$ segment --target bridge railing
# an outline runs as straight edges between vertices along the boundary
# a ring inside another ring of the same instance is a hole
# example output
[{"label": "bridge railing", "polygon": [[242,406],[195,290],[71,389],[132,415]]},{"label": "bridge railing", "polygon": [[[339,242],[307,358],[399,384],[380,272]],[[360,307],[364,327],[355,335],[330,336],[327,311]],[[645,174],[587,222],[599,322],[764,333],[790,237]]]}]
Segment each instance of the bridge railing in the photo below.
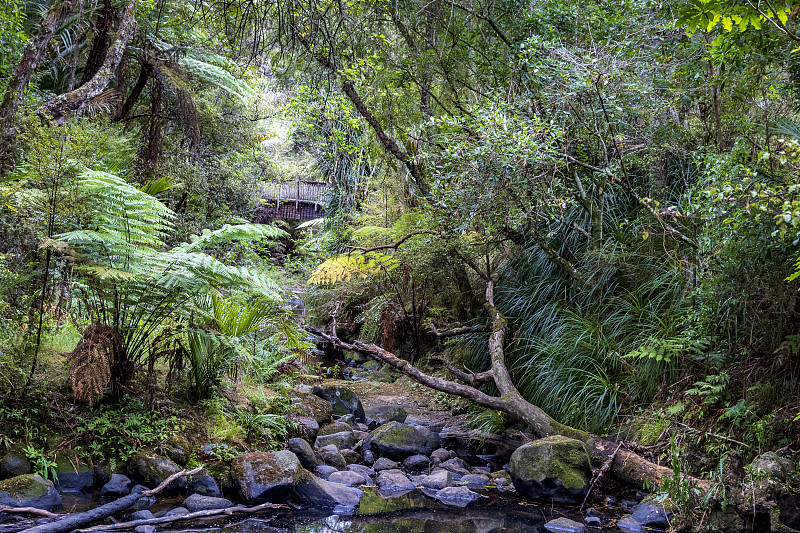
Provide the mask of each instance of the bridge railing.
[{"label": "bridge railing", "polygon": [[317,204],[322,203],[324,199],[324,195],[330,184],[323,182],[298,180],[296,181],[286,181],[268,182],[263,185],[262,192],[262,198],[283,201],[297,201]]}]

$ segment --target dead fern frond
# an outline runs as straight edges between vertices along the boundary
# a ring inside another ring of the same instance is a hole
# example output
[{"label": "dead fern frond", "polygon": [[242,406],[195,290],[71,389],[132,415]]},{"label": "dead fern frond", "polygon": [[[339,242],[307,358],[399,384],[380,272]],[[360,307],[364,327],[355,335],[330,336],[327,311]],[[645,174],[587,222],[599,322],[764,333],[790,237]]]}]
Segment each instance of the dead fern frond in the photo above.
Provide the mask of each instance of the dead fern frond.
[{"label": "dead fern frond", "polygon": [[111,379],[111,370],[113,365],[122,351],[123,337],[115,330],[106,325],[94,323],[85,329],[82,339],[73,351],[67,354],[70,364],[69,377],[74,397],[78,401],[85,402],[91,405],[102,396],[104,387],[108,385]]}]

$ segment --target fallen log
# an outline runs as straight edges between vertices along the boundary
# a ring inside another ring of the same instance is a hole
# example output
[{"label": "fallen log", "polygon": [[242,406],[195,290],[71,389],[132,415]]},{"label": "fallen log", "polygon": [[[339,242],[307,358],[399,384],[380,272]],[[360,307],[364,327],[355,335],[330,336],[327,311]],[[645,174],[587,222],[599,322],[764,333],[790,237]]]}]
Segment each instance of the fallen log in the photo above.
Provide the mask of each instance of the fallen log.
[{"label": "fallen log", "polygon": [[196,474],[201,471],[202,467],[189,471],[184,470],[170,476],[155,488],[147,490],[143,489],[136,490],[121,498],[85,512],[63,515],[64,519],[39,525],[24,530],[20,533],[66,533],[97,522],[131,507],[142,497],[153,496],[162,490],[173,481],[179,478]]},{"label": "fallen log", "polygon": [[[489,353],[491,360],[491,377],[499,392],[499,396],[489,395],[471,385],[448,380],[426,374],[407,361],[376,345],[355,341],[348,343],[311,326],[304,326],[307,331],[318,336],[342,349],[358,352],[388,364],[416,381],[433,389],[466,398],[482,406],[501,411],[518,418],[528,425],[539,438],[558,435],[579,440],[586,444],[593,464],[599,468],[610,460],[612,472],[617,479],[640,488],[658,485],[663,480],[673,476],[673,470],[654,463],[628,450],[618,448],[618,444],[585,431],[570,427],[555,420],[537,406],[527,401],[516,388],[505,362],[504,341],[508,328],[507,323],[495,306],[493,296],[494,281],[486,275],[487,283],[485,299],[492,323],[489,345]],[[711,487],[711,482],[683,474],[681,478],[686,479],[694,486],[707,492]]]},{"label": "fallen log", "polygon": [[50,518],[56,518],[64,515],[62,515],[45,510],[32,507],[13,507],[4,505],[0,505],[0,513],[17,514],[25,514]]},{"label": "fallen log", "polygon": [[192,520],[227,515],[229,516],[235,513],[254,513],[266,509],[288,509],[289,506],[282,504],[264,503],[253,507],[231,507],[218,509],[199,511],[185,515],[136,520],[132,521],[106,525],[100,525],[88,528],[75,530],[75,533],[85,533],[99,531],[107,531],[132,529],[144,525],[153,525],[173,522],[177,521]]}]

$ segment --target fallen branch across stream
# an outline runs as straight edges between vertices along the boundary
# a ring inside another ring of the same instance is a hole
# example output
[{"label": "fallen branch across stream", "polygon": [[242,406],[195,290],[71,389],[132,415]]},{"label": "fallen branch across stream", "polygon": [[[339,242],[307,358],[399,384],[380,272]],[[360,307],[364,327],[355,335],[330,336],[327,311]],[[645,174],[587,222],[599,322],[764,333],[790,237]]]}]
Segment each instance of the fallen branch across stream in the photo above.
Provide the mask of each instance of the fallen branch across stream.
[{"label": "fallen branch across stream", "polygon": [[75,530],[75,533],[85,533],[99,531],[107,531],[133,529],[139,526],[146,525],[153,525],[181,521],[207,518],[226,515],[230,516],[236,513],[253,513],[267,509],[288,509],[289,507],[283,504],[264,503],[257,506],[251,507],[231,507],[218,509],[199,511],[185,515],[146,519],[137,520],[105,525],[100,525],[88,528]]},{"label": "fallen branch across stream", "polygon": [[63,516],[63,515],[55,513],[42,509],[31,507],[13,507],[4,505],[0,505],[0,513],[17,514],[25,514],[50,518],[55,518]]},{"label": "fallen branch across stream", "polygon": [[20,533],[67,533],[99,521],[127,509],[132,506],[141,498],[155,495],[177,479],[199,473],[203,467],[199,467],[190,471],[183,470],[170,476],[155,488],[147,490],[137,490],[128,495],[94,509],[79,513],[63,515],[61,520],[38,525],[24,530]]}]

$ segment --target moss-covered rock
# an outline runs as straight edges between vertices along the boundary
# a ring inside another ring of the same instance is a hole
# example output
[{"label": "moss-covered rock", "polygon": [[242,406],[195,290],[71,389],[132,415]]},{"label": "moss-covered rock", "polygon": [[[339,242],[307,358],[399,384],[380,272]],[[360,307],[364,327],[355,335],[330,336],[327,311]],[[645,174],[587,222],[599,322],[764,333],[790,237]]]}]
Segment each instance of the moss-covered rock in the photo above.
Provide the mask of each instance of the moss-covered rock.
[{"label": "moss-covered rock", "polygon": [[38,474],[27,474],[0,481],[0,505],[15,507],[31,507],[49,510],[53,510],[61,506],[61,497],[50,480],[46,480]]},{"label": "moss-covered rock", "polygon": [[318,385],[311,390],[313,394],[329,402],[332,406],[333,415],[341,415],[352,414],[357,421],[361,421],[365,420],[365,413],[361,402],[357,394],[346,387],[336,385],[330,386]]},{"label": "moss-covered rock", "polygon": [[283,500],[289,493],[301,480],[305,471],[302,467],[296,455],[290,451],[284,450],[275,452],[256,452],[239,455],[232,461],[231,470],[237,491],[242,499],[248,503],[260,503],[268,501]]},{"label": "moss-covered rock", "polygon": [[338,421],[324,426],[320,427],[318,434],[318,436],[322,436],[329,435],[341,432],[352,432],[352,427],[346,423]]},{"label": "moss-covered rock", "polygon": [[339,449],[351,448],[356,444],[356,440],[353,431],[341,431],[341,432],[325,435],[319,435],[315,441],[314,448],[320,448],[329,445],[334,445]]},{"label": "moss-covered rock", "polygon": [[[132,457],[128,465],[128,476],[135,484],[141,484],[150,488],[155,488],[172,474],[180,472],[181,468],[176,463],[165,457],[145,452],[139,452]],[[168,487],[164,489],[163,493],[174,493],[186,487],[187,481],[185,477],[172,481]]]},{"label": "moss-covered rock", "polygon": [[73,462],[74,458],[69,457],[64,454],[57,455],[56,467],[57,479],[56,486],[59,491],[83,491],[95,485],[95,470],[90,457],[86,457],[78,458],[78,462]]},{"label": "moss-covered rock", "polygon": [[21,475],[32,473],[32,468],[30,463],[23,451],[20,449],[10,449],[0,462],[0,479],[4,479]]},{"label": "moss-covered rock", "polygon": [[402,459],[408,456],[417,454],[428,455],[438,446],[438,442],[434,442],[428,435],[412,426],[395,421],[393,421],[379,427],[372,432],[367,440],[367,447],[393,459]]},{"label": "moss-covered rock", "polygon": [[404,423],[407,417],[407,412],[403,407],[394,405],[379,405],[366,409],[366,416],[376,422],[379,426],[394,421]]},{"label": "moss-covered rock", "polygon": [[581,441],[561,436],[553,436],[533,441],[518,448],[511,456],[509,471],[517,492],[524,497],[536,500],[554,501],[561,503],[580,503],[588,490],[591,477],[591,470],[587,446]]},{"label": "moss-covered rock", "polygon": [[290,392],[290,397],[293,398],[293,403],[288,413],[294,413],[297,418],[312,418],[318,425],[322,425],[330,421],[333,413],[333,408],[330,402],[318,396],[295,389]]}]

